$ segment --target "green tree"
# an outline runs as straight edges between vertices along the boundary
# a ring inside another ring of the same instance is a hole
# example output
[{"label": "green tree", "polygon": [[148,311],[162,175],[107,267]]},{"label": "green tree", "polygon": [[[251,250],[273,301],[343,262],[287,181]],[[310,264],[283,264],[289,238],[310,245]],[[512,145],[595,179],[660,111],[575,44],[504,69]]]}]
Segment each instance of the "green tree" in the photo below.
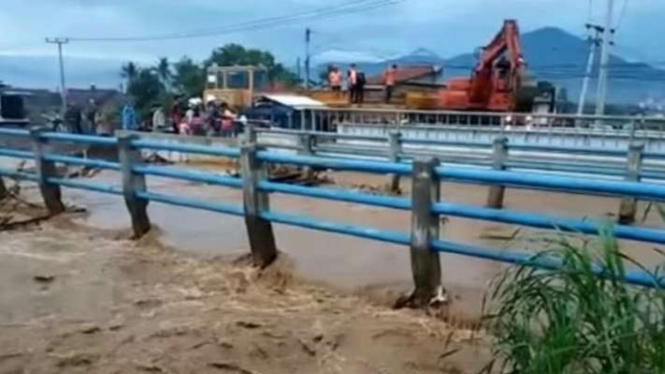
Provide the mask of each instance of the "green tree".
[{"label": "green tree", "polygon": [[152,105],[163,102],[164,87],[161,82],[157,73],[151,68],[137,68],[136,76],[130,81],[127,92],[134,100],[136,109],[139,114],[139,118],[143,119],[150,115]]},{"label": "green tree", "polygon": [[190,58],[185,56],[179,61],[174,64],[173,87],[180,93],[188,97],[201,97],[204,88],[206,76],[205,69]]},{"label": "green tree", "polygon": [[137,65],[130,61],[123,65],[121,69],[121,76],[125,81],[124,88],[125,86],[125,92],[128,92],[129,88],[131,84],[136,78],[138,71]]},{"label": "green tree", "polygon": [[298,84],[299,80],[296,74],[283,66],[282,64],[276,62],[275,58],[270,52],[253,49],[249,49],[237,44],[228,44],[213,50],[211,55],[205,62],[205,66],[207,67],[213,64],[220,66],[247,65],[262,66],[266,68],[268,73],[268,77],[271,82],[278,82],[288,86],[294,86]]},{"label": "green tree", "polygon": [[156,71],[160,80],[167,91],[170,91],[172,74],[171,69],[171,65],[167,57],[160,58],[156,67]]},{"label": "green tree", "polygon": [[122,78],[126,79],[128,84],[127,86],[129,86],[129,82],[130,82],[136,78],[138,72],[138,68],[136,64],[135,63],[130,61],[123,65],[121,70],[121,74]]}]

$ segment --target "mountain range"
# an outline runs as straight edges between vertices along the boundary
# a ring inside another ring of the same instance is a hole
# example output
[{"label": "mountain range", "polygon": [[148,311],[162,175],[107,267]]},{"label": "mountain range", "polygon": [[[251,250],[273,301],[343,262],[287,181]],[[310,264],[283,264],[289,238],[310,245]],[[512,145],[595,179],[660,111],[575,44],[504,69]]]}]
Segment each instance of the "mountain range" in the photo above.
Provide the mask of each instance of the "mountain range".
[{"label": "mountain range", "polygon": [[[521,44],[527,65],[528,74],[538,80],[549,81],[559,88],[566,88],[570,101],[577,101],[589,51],[589,42],[555,27],[547,27],[521,34]],[[665,71],[643,62],[632,62],[613,54],[610,59],[610,79],[608,93],[608,101],[613,103],[634,104],[649,100],[662,101],[665,97]],[[55,89],[59,82],[57,58],[42,56],[0,56],[0,80],[15,87]],[[428,49],[419,48],[410,53],[400,57],[376,63],[362,63],[358,65],[369,75],[378,74],[389,64],[395,63],[402,66],[409,65],[437,65],[443,68],[443,80],[458,76],[469,76],[477,58],[475,53],[468,53],[448,58],[444,58]],[[92,59],[70,57],[66,58],[66,78],[68,87],[84,88],[93,85],[102,88],[118,88],[121,83],[120,70],[121,62],[117,60]],[[596,79],[591,79],[588,100],[594,100]],[[344,68],[347,64],[328,61],[316,67],[317,71],[324,71],[329,63],[334,63]],[[597,62],[592,75],[597,76]]]}]

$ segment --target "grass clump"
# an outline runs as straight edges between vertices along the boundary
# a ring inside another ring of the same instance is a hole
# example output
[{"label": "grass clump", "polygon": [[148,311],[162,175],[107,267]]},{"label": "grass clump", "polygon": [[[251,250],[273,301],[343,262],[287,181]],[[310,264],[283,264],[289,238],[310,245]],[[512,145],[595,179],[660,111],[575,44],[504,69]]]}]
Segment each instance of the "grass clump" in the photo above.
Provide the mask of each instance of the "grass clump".
[{"label": "grass clump", "polygon": [[654,279],[659,279],[658,269],[650,272],[620,252],[617,241],[608,234],[603,234],[598,241],[577,245],[563,238],[556,241],[554,249],[537,255],[556,257],[561,263],[561,270],[545,271],[524,266],[506,272],[495,281],[486,297],[484,308],[485,326],[495,339],[494,362],[501,372],[520,374],[575,374],[579,373],[618,374],[642,374],[665,373],[665,293],[664,289],[633,286],[622,282],[629,264],[646,272]]}]

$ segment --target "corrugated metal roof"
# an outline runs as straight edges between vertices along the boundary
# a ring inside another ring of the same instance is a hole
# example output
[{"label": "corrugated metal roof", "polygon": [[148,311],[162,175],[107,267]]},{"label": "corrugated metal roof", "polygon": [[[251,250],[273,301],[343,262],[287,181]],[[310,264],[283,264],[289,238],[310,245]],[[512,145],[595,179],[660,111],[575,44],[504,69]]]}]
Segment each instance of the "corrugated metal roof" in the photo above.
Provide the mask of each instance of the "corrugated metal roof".
[{"label": "corrugated metal roof", "polygon": [[285,106],[291,107],[295,109],[312,108],[326,108],[326,105],[322,102],[312,99],[306,96],[295,95],[277,94],[265,94],[261,96],[272,101],[276,102]]}]

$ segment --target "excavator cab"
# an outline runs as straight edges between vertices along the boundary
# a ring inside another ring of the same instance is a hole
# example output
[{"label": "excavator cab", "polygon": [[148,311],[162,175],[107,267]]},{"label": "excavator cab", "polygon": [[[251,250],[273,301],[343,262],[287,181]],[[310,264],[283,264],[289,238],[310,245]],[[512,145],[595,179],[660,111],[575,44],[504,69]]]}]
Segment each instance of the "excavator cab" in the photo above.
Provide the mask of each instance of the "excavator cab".
[{"label": "excavator cab", "polygon": [[204,92],[204,96],[205,102],[214,101],[221,103],[223,102],[236,110],[246,108],[251,106],[255,95],[268,87],[269,83],[267,68],[260,66],[222,66],[213,65],[207,69],[206,86]]},{"label": "excavator cab", "polygon": [[515,97],[521,88],[524,62],[519,41],[519,31],[516,20],[506,20],[501,29],[488,45],[482,48],[479,59],[469,78],[463,77],[452,78],[445,89],[440,92],[439,102],[442,109],[457,110],[511,111],[515,109]]}]

